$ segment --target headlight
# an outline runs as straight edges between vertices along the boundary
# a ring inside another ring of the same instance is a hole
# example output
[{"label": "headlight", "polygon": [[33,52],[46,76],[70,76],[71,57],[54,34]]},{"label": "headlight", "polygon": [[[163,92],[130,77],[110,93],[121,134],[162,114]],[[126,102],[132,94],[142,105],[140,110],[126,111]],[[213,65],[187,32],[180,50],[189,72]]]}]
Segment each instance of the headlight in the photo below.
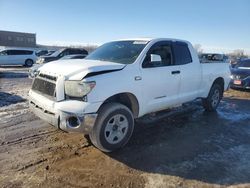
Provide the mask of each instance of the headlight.
[{"label": "headlight", "polygon": [[44,58],[39,58],[38,61],[39,64],[42,64],[44,62]]},{"label": "headlight", "polygon": [[96,83],[94,81],[92,82],[75,81],[65,81],[65,94],[72,97],[83,97],[89,93],[90,93],[91,90],[95,87]]},{"label": "headlight", "polygon": [[230,78],[233,79],[235,77],[232,75],[230,75]]}]

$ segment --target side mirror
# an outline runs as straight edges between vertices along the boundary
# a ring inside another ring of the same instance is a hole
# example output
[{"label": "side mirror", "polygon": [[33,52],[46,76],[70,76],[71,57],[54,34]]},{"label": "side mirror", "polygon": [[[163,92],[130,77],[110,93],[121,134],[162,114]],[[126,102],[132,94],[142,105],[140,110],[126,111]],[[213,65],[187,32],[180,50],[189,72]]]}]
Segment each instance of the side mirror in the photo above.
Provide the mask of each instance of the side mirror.
[{"label": "side mirror", "polygon": [[156,62],[161,62],[162,60],[160,55],[154,54],[150,54],[150,57],[151,63]]}]

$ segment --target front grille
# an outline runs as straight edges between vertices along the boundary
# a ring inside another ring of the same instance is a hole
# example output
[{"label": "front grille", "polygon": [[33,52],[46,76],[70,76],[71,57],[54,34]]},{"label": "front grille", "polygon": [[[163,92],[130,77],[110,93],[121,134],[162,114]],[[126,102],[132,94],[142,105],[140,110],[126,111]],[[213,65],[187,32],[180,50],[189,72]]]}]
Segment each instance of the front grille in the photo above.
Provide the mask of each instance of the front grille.
[{"label": "front grille", "polygon": [[32,90],[38,91],[39,92],[43,94],[45,94],[49,96],[55,97],[55,90],[56,84],[52,82],[44,80],[39,78],[35,78],[35,79],[32,86]]},{"label": "front grille", "polygon": [[40,73],[39,76],[39,77],[44,78],[49,80],[56,81],[57,79],[57,77],[45,74]]}]

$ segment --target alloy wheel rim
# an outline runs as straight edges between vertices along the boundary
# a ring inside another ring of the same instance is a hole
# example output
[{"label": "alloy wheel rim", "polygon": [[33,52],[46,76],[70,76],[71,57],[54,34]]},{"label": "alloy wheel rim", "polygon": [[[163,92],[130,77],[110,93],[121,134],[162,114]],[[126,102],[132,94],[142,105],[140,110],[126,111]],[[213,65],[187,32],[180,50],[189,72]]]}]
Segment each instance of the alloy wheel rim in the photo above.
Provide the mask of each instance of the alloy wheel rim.
[{"label": "alloy wheel rim", "polygon": [[116,144],[123,140],[127,133],[129,125],[128,120],[125,115],[119,114],[115,114],[117,115],[112,116],[108,121],[105,128],[104,133],[106,141],[110,144]]},{"label": "alloy wheel rim", "polygon": [[214,94],[212,96],[212,106],[214,107],[218,104],[220,97],[220,93],[218,89],[217,88],[214,92]]},{"label": "alloy wheel rim", "polygon": [[27,60],[27,65],[30,66],[32,65],[32,61],[31,60]]}]

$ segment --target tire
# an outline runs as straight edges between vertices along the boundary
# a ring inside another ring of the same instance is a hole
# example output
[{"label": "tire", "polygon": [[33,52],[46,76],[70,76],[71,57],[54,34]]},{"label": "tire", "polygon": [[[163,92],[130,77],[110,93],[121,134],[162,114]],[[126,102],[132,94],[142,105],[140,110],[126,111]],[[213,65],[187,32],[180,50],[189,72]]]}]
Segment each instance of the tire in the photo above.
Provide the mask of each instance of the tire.
[{"label": "tire", "polygon": [[222,86],[216,83],[211,87],[209,94],[207,98],[203,99],[202,98],[202,103],[205,110],[210,112],[215,111],[216,111],[217,108],[223,96],[223,90]]},{"label": "tire", "polygon": [[89,135],[91,142],[99,149],[104,152],[111,152],[121,148],[125,145],[126,145],[130,138],[133,132],[134,126],[134,120],[133,115],[130,109],[123,105],[119,103],[109,103],[107,104],[106,104],[99,110],[97,119],[93,129]]},{"label": "tire", "polygon": [[33,64],[34,63],[32,59],[27,59],[25,62],[25,66],[27,67],[31,67]]}]

